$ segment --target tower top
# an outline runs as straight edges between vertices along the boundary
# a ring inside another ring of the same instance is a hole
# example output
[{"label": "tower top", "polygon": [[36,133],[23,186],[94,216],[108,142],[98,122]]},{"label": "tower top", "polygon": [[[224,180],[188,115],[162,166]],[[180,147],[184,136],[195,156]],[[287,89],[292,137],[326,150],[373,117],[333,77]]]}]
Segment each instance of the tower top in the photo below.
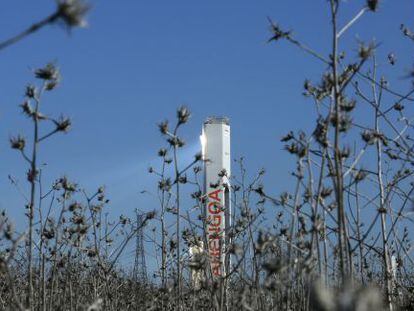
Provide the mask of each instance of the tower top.
[{"label": "tower top", "polygon": [[204,123],[205,124],[224,124],[229,125],[230,122],[228,117],[222,116],[209,116]]}]

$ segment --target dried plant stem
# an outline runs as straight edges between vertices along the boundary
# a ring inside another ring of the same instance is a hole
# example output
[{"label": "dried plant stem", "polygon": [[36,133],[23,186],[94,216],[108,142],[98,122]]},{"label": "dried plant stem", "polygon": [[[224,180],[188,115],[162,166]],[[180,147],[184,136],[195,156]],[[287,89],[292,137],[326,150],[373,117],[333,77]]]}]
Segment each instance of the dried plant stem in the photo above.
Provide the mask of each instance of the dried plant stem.
[{"label": "dried plant stem", "polygon": [[[384,282],[386,286],[386,299],[387,305],[390,311],[393,311],[392,291],[391,266],[387,241],[387,232],[386,217],[387,209],[385,200],[384,185],[383,181],[382,156],[382,143],[381,139],[376,139],[377,159],[377,175],[379,188],[380,208],[381,232],[382,238],[383,250],[384,278]],[[381,103],[377,96],[376,84],[372,83],[372,91],[374,99],[375,111],[375,129],[376,133],[380,133],[379,118],[381,115],[379,112]],[[374,55],[373,62],[373,77],[375,80],[376,70],[376,60]]]},{"label": "dried plant stem", "polygon": [[59,12],[56,12],[42,20],[32,25],[28,28],[15,36],[6,40],[2,42],[0,42],[0,50],[4,49],[18,42],[28,36],[34,33],[43,27],[56,21],[59,16]]},{"label": "dried plant stem", "polygon": [[29,221],[28,262],[28,277],[27,300],[27,306],[31,308],[33,299],[33,233],[34,225],[33,225],[36,195],[37,162],[38,142],[39,131],[38,116],[40,102],[38,98],[35,98],[35,112],[33,116],[33,124],[34,128],[32,156],[30,162],[31,165],[29,173],[30,191],[29,214]]},{"label": "dried plant stem", "polygon": [[338,33],[337,36],[338,40],[342,34],[343,35],[355,22],[363,16],[363,14],[369,9],[366,7],[364,7],[357,13],[355,17],[350,20]]},{"label": "dried plant stem", "polygon": [[340,113],[340,97],[338,81],[338,47],[337,24],[337,14],[339,3],[333,0],[330,1],[331,7],[332,29],[333,36],[332,39],[332,65],[331,63],[333,77],[334,107],[335,118],[337,123],[335,127],[334,140],[334,155],[335,177],[335,190],[337,205],[338,235],[339,258],[341,279],[344,280],[346,275],[346,267],[349,261],[346,257],[345,244],[346,244],[345,237],[345,214],[343,200],[343,186],[342,161],[340,151],[340,134],[339,121],[341,116]]},{"label": "dried plant stem", "polygon": [[[181,269],[180,246],[181,248],[180,241],[180,188],[180,184],[179,180],[180,174],[178,167],[177,146],[174,144],[173,148],[174,166],[176,189],[176,233],[177,243],[176,247],[177,247],[176,251],[177,257],[177,301],[179,309],[181,309],[181,304],[182,286],[181,281],[182,283]],[[177,133],[178,126],[177,126],[174,132],[175,137]]]}]

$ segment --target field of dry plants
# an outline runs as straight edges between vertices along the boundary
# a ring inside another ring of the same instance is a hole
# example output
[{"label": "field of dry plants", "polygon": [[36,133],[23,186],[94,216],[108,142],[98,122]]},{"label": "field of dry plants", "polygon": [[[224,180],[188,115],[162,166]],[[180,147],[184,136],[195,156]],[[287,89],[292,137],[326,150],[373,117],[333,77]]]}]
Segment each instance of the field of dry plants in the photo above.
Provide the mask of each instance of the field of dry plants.
[{"label": "field of dry plants", "polygon": [[[28,230],[18,234],[6,209],[0,213],[0,310],[323,310],[327,311],[342,310],[376,311],[385,310],[414,310],[413,247],[411,242],[413,223],[413,195],[414,135],[413,130],[414,72],[405,73],[397,92],[381,73],[380,63],[393,68],[398,56],[390,53],[387,59],[378,61],[377,50],[382,48],[377,41],[357,43],[350,51],[342,51],[341,41],[345,33],[352,32],[354,24],[381,9],[380,0],[368,0],[346,24],[340,19],[342,0],[325,0],[330,16],[325,25],[331,29],[330,50],[314,51],[311,43],[300,40],[300,29],[290,31],[269,18],[269,49],[298,48],[312,61],[321,63],[325,69],[318,80],[304,80],[303,94],[315,109],[313,132],[287,129],[281,143],[292,158],[292,189],[277,189],[263,182],[266,171],[249,172],[242,157],[233,161],[232,187],[232,223],[227,233],[230,242],[225,251],[232,259],[226,275],[220,278],[212,278],[207,249],[188,257],[189,246],[208,245],[204,233],[208,219],[204,216],[203,159],[199,153],[188,163],[181,162],[182,134],[191,118],[189,107],[179,107],[173,120],[161,122],[158,129],[163,139],[158,150],[159,166],[148,170],[158,180],[157,189],[158,209],[144,214],[141,222],[125,217],[110,219],[105,211],[110,204],[104,186],[86,191],[67,176],[57,177],[52,185],[43,183],[40,153],[44,141],[71,130],[71,118],[53,116],[43,113],[50,92],[66,92],[57,88],[61,77],[59,67],[52,62],[33,72],[37,83],[26,86],[24,101],[18,106],[33,129],[32,133],[18,133],[10,138],[10,144],[28,170],[21,183],[9,178],[26,200],[26,205],[18,208],[25,209]],[[55,12],[13,37],[0,43],[0,50],[17,46],[20,40],[56,22],[68,29],[83,26],[90,6],[82,0],[58,0]],[[140,227],[153,228],[151,247],[156,250],[157,266],[148,278],[137,277],[120,260],[125,250],[132,247]],[[414,45],[414,34],[408,26],[401,25],[401,40],[408,40]],[[190,275],[199,275],[199,283],[193,284]],[[360,118],[360,109],[371,117]],[[188,201],[196,212],[188,213]]]}]

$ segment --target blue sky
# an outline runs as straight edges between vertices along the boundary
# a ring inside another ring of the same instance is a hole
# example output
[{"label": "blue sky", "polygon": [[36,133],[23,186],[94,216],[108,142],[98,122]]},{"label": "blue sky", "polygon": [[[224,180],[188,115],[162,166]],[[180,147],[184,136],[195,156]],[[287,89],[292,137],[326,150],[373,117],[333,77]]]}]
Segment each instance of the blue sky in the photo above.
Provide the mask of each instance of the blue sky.
[{"label": "blue sky", "polygon": [[[22,102],[25,84],[34,81],[31,70],[54,60],[61,69],[63,79],[59,88],[44,99],[44,112],[56,115],[62,113],[73,118],[73,130],[66,135],[55,136],[42,146],[40,160],[48,164],[44,174],[46,179],[51,180],[63,174],[92,190],[102,184],[106,185],[114,214],[131,214],[134,208],[151,209],[156,207],[156,201],[139,195],[140,190],[151,188],[154,181],[147,173],[147,167],[155,163],[157,149],[164,144],[155,125],[166,118],[174,119],[176,107],[185,103],[194,114],[184,134],[188,144],[184,157],[189,158],[198,148],[198,138],[203,120],[210,115],[226,115],[232,120],[232,157],[244,156],[251,171],[264,167],[268,170],[267,186],[274,193],[280,193],[289,187],[289,168],[294,169],[294,162],[284,151],[279,139],[290,129],[312,129],[314,125],[314,105],[301,95],[304,78],[317,80],[324,66],[285,42],[266,44],[269,34],[267,16],[294,32],[295,36],[326,55],[330,47],[329,14],[326,0],[279,1],[216,0],[202,1],[151,1],[125,0],[120,1],[92,1],[93,8],[88,17],[89,28],[76,30],[69,34],[57,25],[45,29],[0,53],[0,209],[6,209],[23,225],[23,201],[8,180],[7,175],[12,174],[24,182],[24,162],[9,146],[8,140],[11,135],[30,132],[29,123],[20,112],[18,105]],[[411,66],[414,45],[401,37],[399,27],[402,22],[413,27],[414,2],[406,0],[383,0],[378,14],[368,13],[344,38],[343,46],[351,55],[356,53],[357,39],[367,40],[376,37],[380,43],[379,60],[385,73],[398,82],[396,89],[406,90],[410,84],[400,78]],[[6,39],[54,10],[54,1],[36,1],[14,0],[0,2],[0,39]],[[349,0],[342,3],[342,24],[358,12],[365,1]],[[395,73],[388,73],[386,55],[392,51],[399,57]]]}]

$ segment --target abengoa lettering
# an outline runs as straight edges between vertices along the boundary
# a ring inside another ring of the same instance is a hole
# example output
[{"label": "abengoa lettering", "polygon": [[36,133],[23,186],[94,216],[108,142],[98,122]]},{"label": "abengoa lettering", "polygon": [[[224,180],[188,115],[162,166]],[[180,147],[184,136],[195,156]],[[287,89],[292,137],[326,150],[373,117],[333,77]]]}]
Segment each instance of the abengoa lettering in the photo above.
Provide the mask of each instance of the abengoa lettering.
[{"label": "abengoa lettering", "polygon": [[204,163],[204,189],[205,197],[204,214],[206,218],[205,228],[206,246],[209,256],[211,272],[213,277],[222,277],[226,274],[226,270],[229,262],[226,252],[226,244],[229,243],[226,231],[230,224],[230,204],[229,181],[228,179],[231,174],[230,147],[230,131],[229,120],[224,117],[210,117],[204,122],[202,133],[200,137],[201,144]]},{"label": "abengoa lettering", "polygon": [[223,237],[225,217],[223,209],[223,192],[222,188],[217,190],[213,191],[208,194],[207,213],[207,223],[208,245],[210,260],[211,267],[213,276],[221,276],[223,272],[223,254],[222,250],[223,246]]}]

